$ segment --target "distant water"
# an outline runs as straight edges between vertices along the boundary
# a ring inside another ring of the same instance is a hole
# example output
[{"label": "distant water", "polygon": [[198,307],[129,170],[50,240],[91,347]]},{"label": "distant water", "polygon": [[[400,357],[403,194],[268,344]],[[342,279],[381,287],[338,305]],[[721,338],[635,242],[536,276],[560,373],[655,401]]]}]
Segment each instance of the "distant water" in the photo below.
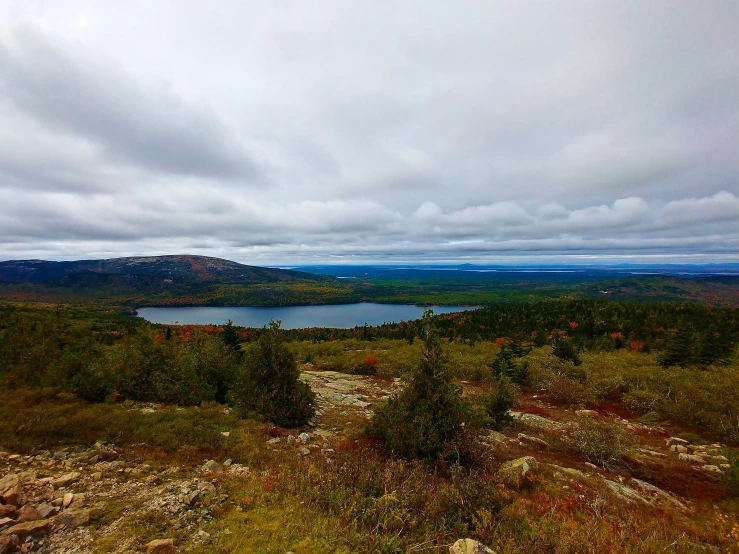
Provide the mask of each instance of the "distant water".
[{"label": "distant water", "polygon": [[[206,307],[142,308],[137,311],[139,316],[153,323],[170,324],[224,324],[231,320],[236,325],[248,327],[261,327],[273,319],[282,321],[282,329],[293,329],[314,327],[350,328],[367,324],[372,326],[381,324],[419,319],[423,313],[424,307],[411,305],[400,305],[369,303],[309,306],[275,307]],[[475,308],[468,306],[432,306],[434,314],[456,312]]]}]

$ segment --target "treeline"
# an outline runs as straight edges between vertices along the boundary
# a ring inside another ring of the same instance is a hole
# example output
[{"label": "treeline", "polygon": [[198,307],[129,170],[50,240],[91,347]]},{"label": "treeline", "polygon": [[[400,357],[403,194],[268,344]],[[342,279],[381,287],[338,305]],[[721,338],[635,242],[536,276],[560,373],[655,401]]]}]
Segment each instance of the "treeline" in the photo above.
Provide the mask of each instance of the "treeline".
[{"label": "treeline", "polygon": [[[493,306],[459,313],[437,315],[434,322],[441,337],[448,340],[470,344],[507,338],[541,347],[562,340],[571,341],[578,350],[610,351],[624,348],[642,352],[661,351],[670,354],[664,358],[665,365],[707,365],[726,362],[739,336],[739,310],[691,304],[653,303],[633,303],[583,299],[565,299]],[[350,329],[307,329],[286,331],[292,339],[320,341],[353,338],[367,340],[382,338],[412,340],[421,334],[421,321],[412,321],[373,327],[367,326]]]}]

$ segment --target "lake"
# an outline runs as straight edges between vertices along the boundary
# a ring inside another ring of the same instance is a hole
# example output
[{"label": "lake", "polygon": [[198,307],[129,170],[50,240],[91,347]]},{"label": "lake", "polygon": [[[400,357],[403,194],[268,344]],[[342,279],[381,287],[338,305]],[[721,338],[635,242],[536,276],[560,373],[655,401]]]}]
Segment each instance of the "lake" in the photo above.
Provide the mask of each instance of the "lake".
[{"label": "lake", "polygon": [[[153,323],[170,324],[224,324],[231,320],[236,325],[248,327],[261,327],[273,319],[282,321],[282,328],[291,329],[317,327],[350,328],[366,324],[373,325],[418,319],[423,315],[424,306],[365,303],[351,304],[310,306],[272,307],[206,307],[142,308],[137,311],[139,316]],[[446,313],[474,309],[468,306],[449,306],[439,307],[433,306],[434,314]]]}]

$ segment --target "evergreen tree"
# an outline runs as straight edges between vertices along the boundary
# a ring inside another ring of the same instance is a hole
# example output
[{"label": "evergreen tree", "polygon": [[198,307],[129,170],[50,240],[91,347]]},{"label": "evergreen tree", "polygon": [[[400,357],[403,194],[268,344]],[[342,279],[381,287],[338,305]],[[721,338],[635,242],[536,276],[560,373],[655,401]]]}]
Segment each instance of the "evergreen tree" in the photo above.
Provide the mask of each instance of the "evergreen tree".
[{"label": "evergreen tree", "polygon": [[572,340],[559,337],[555,339],[553,346],[553,350],[552,354],[562,360],[567,361],[571,361],[576,366],[581,365],[582,361],[579,355],[579,348]]},{"label": "evergreen tree", "polygon": [[708,366],[713,364],[718,365],[727,365],[729,361],[730,347],[731,343],[724,338],[721,333],[709,329],[706,333],[703,334],[700,340],[698,351],[698,363],[703,366]]},{"label": "evergreen tree", "polygon": [[[516,383],[521,383],[525,381],[528,373],[528,362],[517,362],[518,355],[504,343],[501,346],[499,351],[496,355],[494,360],[490,365],[494,377],[498,379],[503,378],[507,378]],[[518,349],[520,352],[524,350]]]},{"label": "evergreen tree", "polygon": [[244,414],[257,413],[280,427],[297,427],[305,424],[315,413],[315,395],[308,385],[299,379],[299,372],[294,355],[283,345],[279,331],[280,323],[273,320],[264,329],[258,341],[244,354],[244,369],[238,376],[229,396],[231,403]]},{"label": "evergreen tree", "polygon": [[390,398],[377,409],[369,430],[371,435],[382,440],[393,453],[407,459],[423,458],[438,461],[451,458],[460,461],[464,454],[464,432],[471,430],[474,426],[468,419],[470,407],[461,397],[461,390],[453,384],[446,357],[442,351],[438,335],[433,325],[433,312],[427,309],[423,315],[421,337],[423,341],[422,349],[423,357],[407,386],[399,393]]},{"label": "evergreen tree", "polygon": [[692,327],[685,325],[678,329],[668,337],[664,352],[657,358],[657,362],[664,367],[669,367],[676,366],[685,367],[697,361],[696,352],[694,348],[694,331]]},{"label": "evergreen tree", "polygon": [[233,324],[232,320],[229,319],[227,323],[223,328],[223,330],[220,334],[220,338],[229,349],[233,353],[237,356],[242,356],[241,342],[241,338],[238,334]]},{"label": "evergreen tree", "polygon": [[507,422],[512,420],[509,411],[515,400],[515,390],[510,381],[507,377],[503,376],[494,383],[492,390],[482,395],[481,402],[486,414],[489,420],[490,428],[498,430]]}]

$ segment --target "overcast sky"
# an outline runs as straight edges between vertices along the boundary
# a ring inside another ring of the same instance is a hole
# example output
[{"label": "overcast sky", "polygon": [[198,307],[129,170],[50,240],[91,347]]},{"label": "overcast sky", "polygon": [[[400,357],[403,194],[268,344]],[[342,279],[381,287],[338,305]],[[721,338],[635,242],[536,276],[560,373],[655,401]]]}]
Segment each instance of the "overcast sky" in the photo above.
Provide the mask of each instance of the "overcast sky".
[{"label": "overcast sky", "polygon": [[183,253],[212,255],[257,265],[426,261],[575,260],[739,261],[739,1],[405,1],[146,1],[0,0],[0,259],[67,259]]}]

